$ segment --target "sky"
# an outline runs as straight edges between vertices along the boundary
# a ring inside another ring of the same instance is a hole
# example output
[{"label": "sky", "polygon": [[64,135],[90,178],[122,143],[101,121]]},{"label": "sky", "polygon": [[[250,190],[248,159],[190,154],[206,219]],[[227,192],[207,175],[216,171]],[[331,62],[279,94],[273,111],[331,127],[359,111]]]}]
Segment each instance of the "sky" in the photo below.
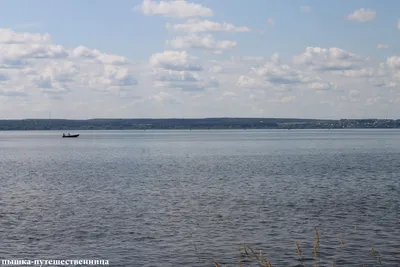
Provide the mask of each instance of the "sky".
[{"label": "sky", "polygon": [[306,0],[291,1],[255,0],[130,0],[108,1],[0,0],[0,119],[49,118],[81,119],[98,118],[193,118],[216,117],[277,117],[330,119],[353,118],[400,118],[400,0],[374,1],[370,0],[334,1]]}]

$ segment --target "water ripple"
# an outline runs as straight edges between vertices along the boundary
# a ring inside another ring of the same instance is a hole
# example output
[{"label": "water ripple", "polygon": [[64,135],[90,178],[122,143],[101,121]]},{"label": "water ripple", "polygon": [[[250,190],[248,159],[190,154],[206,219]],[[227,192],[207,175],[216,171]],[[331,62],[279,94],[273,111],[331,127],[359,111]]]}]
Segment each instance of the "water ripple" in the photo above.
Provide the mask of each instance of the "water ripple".
[{"label": "water ripple", "polygon": [[[384,266],[399,266],[400,262],[400,182],[400,134],[393,131],[341,131],[149,131],[143,132],[93,131],[83,132],[78,140],[62,140],[57,132],[0,133],[1,148],[0,161],[0,252],[5,259],[22,258],[50,258],[66,259],[77,258],[108,259],[113,266],[212,266],[212,261],[234,265],[241,256],[243,242],[261,250],[275,266],[299,266],[314,264],[313,245],[315,236],[313,226],[320,225],[321,250],[319,255],[321,266],[336,262],[336,266],[373,266],[377,264],[371,253],[372,247],[379,252]],[[294,240],[298,242],[303,252],[302,261],[297,258]],[[343,235],[344,248],[340,248],[340,234]]]}]

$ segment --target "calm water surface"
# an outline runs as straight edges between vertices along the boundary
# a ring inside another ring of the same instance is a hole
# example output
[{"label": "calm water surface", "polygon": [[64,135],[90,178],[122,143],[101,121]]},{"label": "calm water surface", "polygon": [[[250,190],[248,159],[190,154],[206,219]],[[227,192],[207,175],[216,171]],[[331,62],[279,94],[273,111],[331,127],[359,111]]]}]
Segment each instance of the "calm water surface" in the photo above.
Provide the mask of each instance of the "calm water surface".
[{"label": "calm water surface", "polygon": [[[330,266],[334,260],[337,266],[379,266],[371,254],[372,247],[379,252],[383,266],[400,266],[400,130],[302,130],[282,131],[83,131],[78,139],[61,139],[61,132],[0,132],[0,254],[2,259],[108,259],[113,266],[213,266],[212,261],[233,265],[237,263],[243,242],[249,244],[255,249],[261,249],[275,266],[313,266],[314,225],[320,225],[321,250],[320,255],[320,266]],[[303,262],[297,259],[293,240],[297,240],[303,252]],[[343,234],[344,247],[340,250],[339,233]]]}]

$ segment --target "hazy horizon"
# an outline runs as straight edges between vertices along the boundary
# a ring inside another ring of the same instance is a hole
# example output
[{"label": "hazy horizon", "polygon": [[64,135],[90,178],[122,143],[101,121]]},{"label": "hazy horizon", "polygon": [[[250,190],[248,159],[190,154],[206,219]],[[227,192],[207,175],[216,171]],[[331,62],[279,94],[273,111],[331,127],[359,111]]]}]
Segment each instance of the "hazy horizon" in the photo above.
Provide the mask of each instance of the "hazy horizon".
[{"label": "hazy horizon", "polygon": [[368,118],[339,118],[335,119],[327,118],[320,118],[298,117],[234,117],[230,116],[224,117],[220,117],[214,116],[216,117],[97,117],[80,119],[68,118],[38,118],[30,117],[18,119],[10,118],[4,119],[0,119],[0,121],[7,120],[104,120],[116,120],[120,119],[125,120],[157,120],[175,120],[179,119],[190,120],[197,120],[218,119],[270,119],[285,120],[289,119],[298,120],[330,120],[334,121],[341,120],[400,120],[400,118],[376,118],[372,117]]}]

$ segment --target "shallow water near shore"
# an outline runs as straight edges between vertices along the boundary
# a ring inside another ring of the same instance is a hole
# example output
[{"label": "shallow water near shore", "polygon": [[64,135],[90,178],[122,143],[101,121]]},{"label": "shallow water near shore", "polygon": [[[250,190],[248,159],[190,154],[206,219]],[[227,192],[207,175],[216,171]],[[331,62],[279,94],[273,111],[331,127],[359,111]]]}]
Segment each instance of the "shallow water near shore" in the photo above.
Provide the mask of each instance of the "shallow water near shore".
[{"label": "shallow water near shore", "polygon": [[[0,132],[0,256],[4,259],[108,259],[112,266],[213,266],[212,261],[236,266],[243,243],[262,250],[274,266],[300,266],[294,244],[295,239],[302,250],[305,266],[313,266],[314,225],[320,225],[320,263],[330,267],[334,260],[338,266],[379,266],[371,254],[372,247],[379,252],[383,266],[400,266],[400,130],[352,130],[272,130],[126,131],[80,131],[80,138],[62,139],[59,131]],[[342,232],[344,247],[340,250],[340,236]]]}]

